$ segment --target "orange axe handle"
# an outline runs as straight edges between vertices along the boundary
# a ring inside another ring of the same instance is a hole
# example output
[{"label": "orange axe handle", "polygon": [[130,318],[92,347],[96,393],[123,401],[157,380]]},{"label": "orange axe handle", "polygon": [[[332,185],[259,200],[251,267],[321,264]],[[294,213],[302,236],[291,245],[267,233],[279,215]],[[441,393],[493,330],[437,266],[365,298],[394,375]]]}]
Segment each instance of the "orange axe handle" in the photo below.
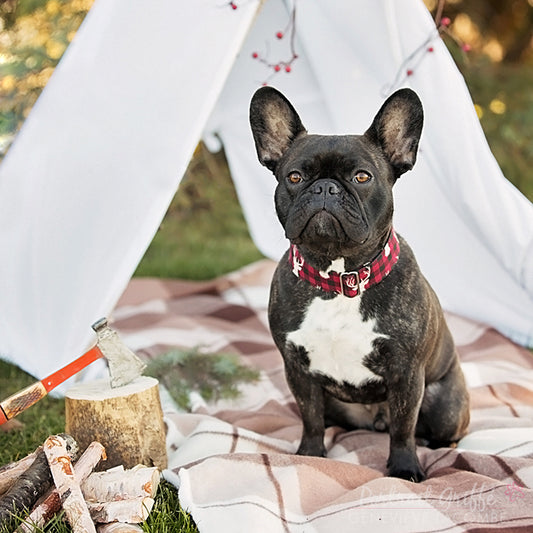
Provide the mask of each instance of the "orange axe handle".
[{"label": "orange axe handle", "polygon": [[0,425],[12,418],[16,416],[29,407],[33,405],[45,396],[53,389],[99,358],[104,356],[99,347],[96,345],[80,357],[62,368],[41,380],[12,395],[0,403]]}]

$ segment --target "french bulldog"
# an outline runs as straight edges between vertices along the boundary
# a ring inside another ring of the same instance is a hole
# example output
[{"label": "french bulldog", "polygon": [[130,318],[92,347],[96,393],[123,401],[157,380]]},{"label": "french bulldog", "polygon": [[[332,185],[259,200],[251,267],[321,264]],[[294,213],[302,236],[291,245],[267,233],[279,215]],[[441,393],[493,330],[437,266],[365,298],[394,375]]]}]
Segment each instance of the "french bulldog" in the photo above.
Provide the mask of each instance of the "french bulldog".
[{"label": "french bulldog", "polygon": [[452,446],[467,433],[469,421],[469,398],[455,346],[436,295],[422,274],[410,246],[393,228],[393,187],[397,179],[415,164],[423,122],[423,108],[417,94],[409,89],[399,89],[384,102],[367,131],[361,135],[322,135],[308,134],[292,104],[276,89],[266,86],[256,91],[250,103],[250,121],[258,158],[276,176],[275,209],[291,246],[278,265],[272,280],[268,314],[272,336],[284,359],[286,377],[302,417],[303,433],[297,454],[325,456],[324,436],[326,424],[338,424],[347,428],[369,428],[390,433],[390,444],[387,465],[389,475],[417,482],[426,478],[416,453],[417,438],[431,446]]}]

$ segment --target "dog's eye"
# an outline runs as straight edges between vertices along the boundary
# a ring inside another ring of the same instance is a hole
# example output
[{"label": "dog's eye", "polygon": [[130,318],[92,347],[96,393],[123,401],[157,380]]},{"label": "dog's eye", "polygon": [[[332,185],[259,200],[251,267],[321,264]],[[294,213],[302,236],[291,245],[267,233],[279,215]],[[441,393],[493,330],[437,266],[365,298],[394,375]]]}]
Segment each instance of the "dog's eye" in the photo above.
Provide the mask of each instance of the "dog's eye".
[{"label": "dog's eye", "polygon": [[301,182],[303,178],[299,172],[293,171],[295,172],[291,172],[288,176],[288,179],[291,183],[296,184]]},{"label": "dog's eye", "polygon": [[359,183],[365,183],[371,180],[371,175],[368,173],[364,171],[359,171],[353,176],[352,181]]}]

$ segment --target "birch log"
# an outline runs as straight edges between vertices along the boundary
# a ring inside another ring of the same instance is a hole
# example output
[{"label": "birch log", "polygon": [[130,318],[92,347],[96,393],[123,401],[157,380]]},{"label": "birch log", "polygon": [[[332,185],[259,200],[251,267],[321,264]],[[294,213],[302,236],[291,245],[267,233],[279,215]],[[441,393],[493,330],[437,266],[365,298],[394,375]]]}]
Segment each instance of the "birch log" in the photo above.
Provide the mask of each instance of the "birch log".
[{"label": "birch log", "polygon": [[75,475],[71,460],[67,453],[67,445],[66,440],[61,436],[57,435],[48,438],[44,444],[44,449],[56,488],[61,499],[63,508],[74,533],[96,533],[95,527],[82,494],[81,489]]},{"label": "birch log", "polygon": [[97,526],[98,533],[142,533],[143,529],[139,526],[135,524],[131,524],[116,522],[113,523],[103,524]]},{"label": "birch log", "polygon": [[120,471],[113,470],[104,472],[94,472],[82,483],[81,488],[86,501],[99,502],[103,502],[117,500],[123,500],[140,497],[147,497],[154,498],[160,481],[160,474],[157,467],[144,467],[138,466],[130,470]]},{"label": "birch log", "polygon": [[102,523],[118,522],[131,523],[139,523],[146,520],[154,505],[154,499],[147,497],[141,497],[139,498],[106,502],[87,502],[88,507],[92,518],[95,522]]},{"label": "birch log", "polygon": [[107,379],[76,385],[65,394],[66,416],[66,431],[78,441],[81,448],[95,440],[103,444],[107,453],[106,467],[111,467],[122,464],[126,468],[131,468],[139,464],[165,469],[167,465],[165,434],[165,428],[159,395],[158,381],[154,378],[142,376],[127,385],[112,389]]},{"label": "birch log", "polygon": [[[43,528],[46,524],[61,508],[61,498],[56,487],[46,497],[30,514],[17,530],[17,533],[33,533],[38,528]],[[81,483],[92,471],[102,458],[105,459],[105,451],[102,445],[97,442],[92,442],[79,459],[74,466],[74,470],[77,481]]]}]

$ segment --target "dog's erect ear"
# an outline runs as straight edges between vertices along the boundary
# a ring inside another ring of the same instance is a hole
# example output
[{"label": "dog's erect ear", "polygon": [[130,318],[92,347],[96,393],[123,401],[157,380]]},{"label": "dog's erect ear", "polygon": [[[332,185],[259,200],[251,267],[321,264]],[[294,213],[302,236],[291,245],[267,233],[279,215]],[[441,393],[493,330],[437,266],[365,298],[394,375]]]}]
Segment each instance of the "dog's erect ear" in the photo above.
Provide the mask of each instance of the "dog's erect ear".
[{"label": "dog's erect ear", "polygon": [[258,89],[252,98],[250,106],[250,122],[258,156],[260,162],[272,171],[283,154],[298,135],[306,132],[297,113],[290,102],[278,91],[271,87],[263,87]]},{"label": "dog's erect ear", "polygon": [[420,100],[414,91],[410,89],[400,89],[391,95],[385,102],[375,117],[372,124],[365,134],[370,139],[381,147],[395,171],[396,178],[405,172],[412,169],[415,163],[423,122],[423,109]]}]

